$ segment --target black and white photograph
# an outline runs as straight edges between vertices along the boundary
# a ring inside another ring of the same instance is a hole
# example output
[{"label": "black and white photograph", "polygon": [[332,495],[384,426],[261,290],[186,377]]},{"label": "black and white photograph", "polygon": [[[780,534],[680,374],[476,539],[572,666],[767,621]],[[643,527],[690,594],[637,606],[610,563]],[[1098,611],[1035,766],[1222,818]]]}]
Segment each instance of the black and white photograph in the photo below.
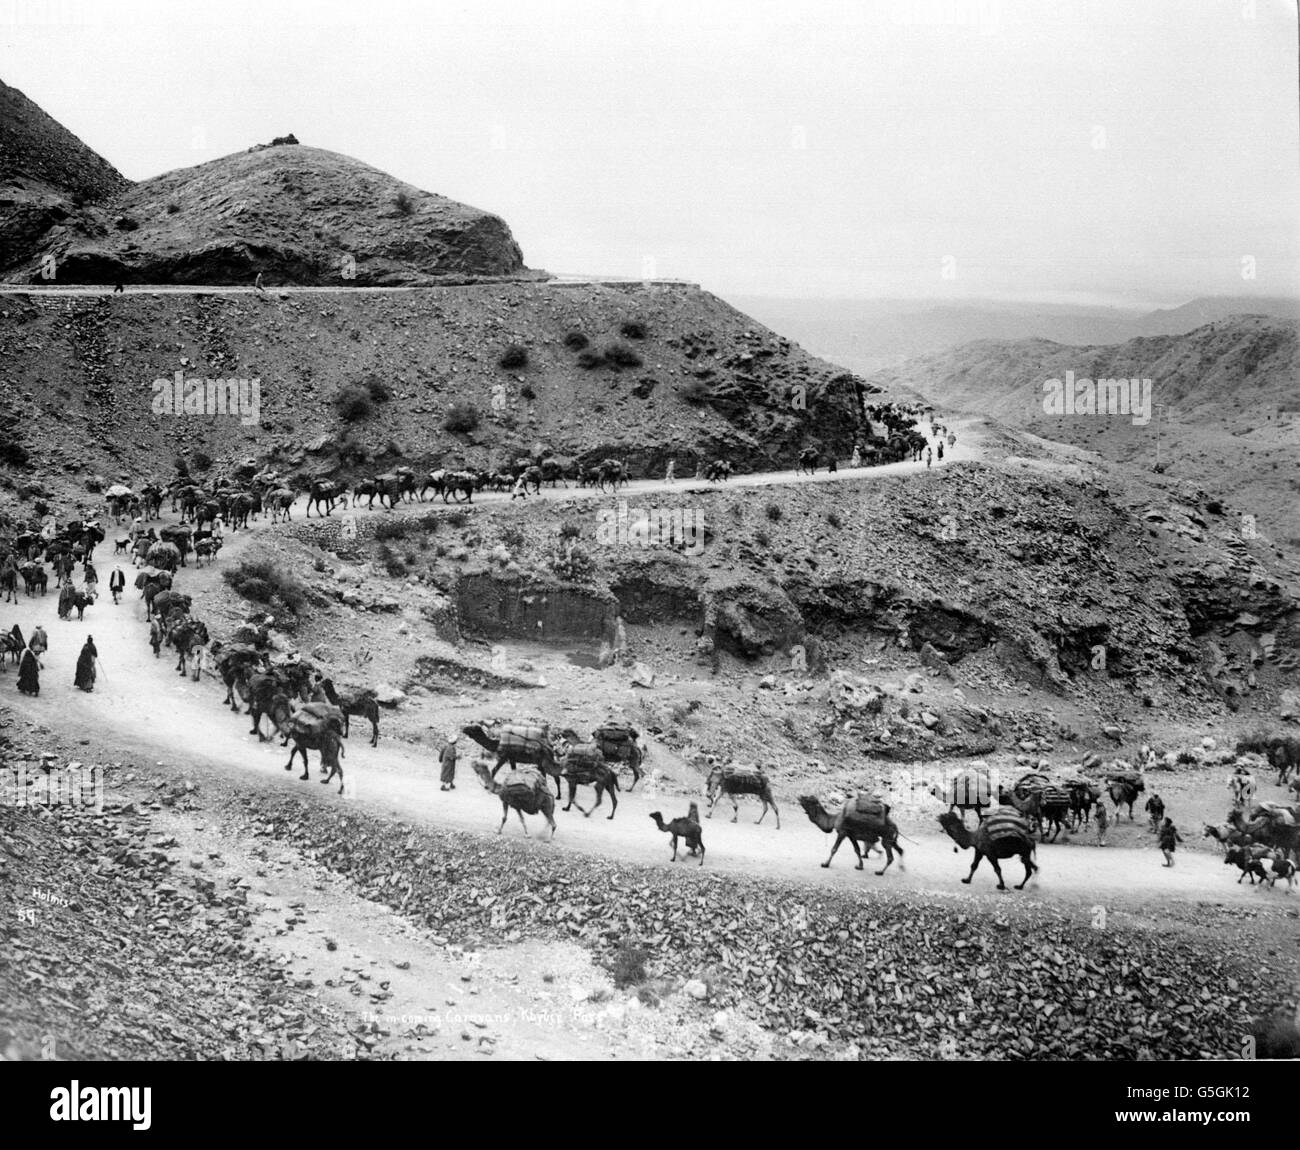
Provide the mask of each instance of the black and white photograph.
[{"label": "black and white photograph", "polygon": [[179,1091],[227,1081],[263,1093],[269,1080],[212,1063],[311,1063],[346,1090],[357,1062],[868,1062],[882,1102],[917,1062],[943,1083],[1002,1064],[983,1101],[1022,1086],[1042,1109],[1081,1063],[1105,1064],[1108,1087],[1084,1091],[1094,1134],[1133,1124],[1145,1137],[1250,1124],[1268,1062],[1300,1058],[1300,39],[1296,0],[113,0],[0,0],[0,1060],[43,1074],[33,1114],[78,1132],[195,1130]]}]

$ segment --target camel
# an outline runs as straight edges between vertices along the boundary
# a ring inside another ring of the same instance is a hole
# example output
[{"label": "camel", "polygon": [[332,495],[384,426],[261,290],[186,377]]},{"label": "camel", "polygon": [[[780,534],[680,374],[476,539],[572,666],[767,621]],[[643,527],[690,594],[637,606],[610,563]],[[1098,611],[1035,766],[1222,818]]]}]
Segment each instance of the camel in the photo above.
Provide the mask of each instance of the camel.
[{"label": "camel", "polygon": [[999,799],[1005,805],[1011,805],[1039,831],[1042,841],[1046,842],[1049,825],[1053,827],[1052,842],[1058,837],[1071,813],[1071,801],[1069,792],[1064,788],[1053,785],[1022,792],[1019,785],[1010,792],[999,787]]},{"label": "camel", "polygon": [[1039,868],[1033,860],[1036,848],[1032,832],[1023,818],[1013,810],[1003,806],[980,824],[972,834],[956,814],[947,812],[939,816],[939,823],[960,849],[974,847],[975,855],[969,874],[961,882],[969,884],[982,859],[988,858],[998,879],[998,890],[1006,891],[998,860],[1019,856],[1025,868],[1025,879],[1015,888],[1020,891]]},{"label": "camel", "polygon": [[1107,777],[1107,791],[1114,805],[1116,821],[1120,818],[1120,806],[1128,805],[1130,822],[1134,820],[1133,811],[1133,804],[1145,789],[1144,781],[1138,776],[1125,775]]},{"label": "camel", "polygon": [[560,732],[560,738],[573,746],[593,747],[606,764],[627,762],[632,772],[633,780],[628,793],[634,790],[643,775],[640,767],[643,757],[643,752],[637,743],[638,733],[635,729],[623,726],[606,726],[593,731],[591,742],[584,742],[572,728],[566,728]]},{"label": "camel", "polygon": [[1292,813],[1290,823],[1281,817],[1269,817],[1261,806],[1251,810],[1252,820],[1248,822],[1242,808],[1234,808],[1227,818],[1232,828],[1253,842],[1279,849],[1300,861],[1300,825],[1296,824]]},{"label": "camel", "polygon": [[605,763],[598,749],[592,744],[581,744],[569,748],[559,760],[563,775],[568,784],[569,800],[563,810],[568,811],[574,805],[577,788],[581,785],[592,785],[596,793],[596,801],[590,809],[583,809],[579,803],[577,808],[588,818],[601,804],[607,791],[613,808],[607,819],[612,820],[617,811],[619,785],[616,771]]},{"label": "camel", "polygon": [[1250,752],[1263,754],[1271,765],[1278,771],[1277,786],[1286,786],[1292,772],[1300,773],[1300,737],[1252,735],[1242,739],[1237,743],[1236,752],[1242,754]]},{"label": "camel", "polygon": [[192,657],[195,662],[193,680],[198,681],[200,672],[199,661],[199,649],[209,641],[209,635],[205,624],[198,620],[187,619],[172,630],[168,640],[179,656],[177,667],[178,674],[183,678],[187,672],[187,661]]},{"label": "camel", "polygon": [[690,854],[699,854],[700,861],[699,866],[704,866],[705,850],[702,840],[702,832],[698,817],[698,806],[691,802],[687,817],[677,818],[666,824],[663,821],[661,812],[653,812],[649,816],[655,823],[659,830],[671,835],[672,862],[677,862],[678,844],[679,837],[684,839]]},{"label": "camel", "polygon": [[553,817],[556,799],[551,795],[544,775],[538,769],[526,767],[523,771],[513,769],[506,777],[504,783],[496,783],[494,770],[490,770],[483,760],[476,760],[473,764],[473,769],[485,788],[500,798],[502,803],[503,815],[497,834],[502,832],[510,810],[515,809],[525,834],[529,834],[523,815],[542,813],[548,824],[552,835],[556,834],[557,827]]},{"label": "camel", "polygon": [[1071,829],[1077,829],[1081,826],[1087,827],[1091,821],[1091,813],[1093,804],[1101,800],[1103,791],[1095,784],[1083,778],[1067,782],[1066,787],[1070,797],[1071,821]]},{"label": "camel", "polygon": [[1224,865],[1235,865],[1242,871],[1237,884],[1249,875],[1253,887],[1257,876],[1262,884],[1268,881],[1268,875],[1262,860],[1269,855],[1257,856],[1250,847],[1239,845],[1232,847],[1228,850],[1224,859]]},{"label": "camel", "polygon": [[328,767],[328,774],[318,781],[327,786],[336,773],[340,779],[339,794],[344,793],[343,771],[339,760],[345,753],[340,736],[329,724],[321,723],[311,728],[299,723],[292,725],[289,732],[294,744],[285,770],[292,770],[294,756],[301,753],[305,769],[298,781],[305,781],[309,779],[308,749],[320,751],[322,772]]},{"label": "camel", "polygon": [[763,803],[763,810],[755,824],[761,823],[770,805],[776,817],[776,829],[780,830],[780,819],[779,810],[775,802],[769,781],[761,769],[755,771],[719,766],[710,771],[706,786],[709,808],[708,818],[712,817],[714,807],[719,796],[724,794],[730,797],[733,804],[733,823],[738,822],[738,807],[735,796],[742,794],[756,794]]},{"label": "camel", "polygon": [[978,822],[983,820],[986,811],[992,804],[992,786],[988,770],[977,768],[959,772],[948,781],[934,784],[929,787],[929,793],[940,801],[948,803],[950,811],[959,812],[964,823],[966,811],[975,810]]},{"label": "camel", "polygon": [[835,814],[828,813],[816,797],[804,795],[799,798],[799,802],[812,822],[825,833],[835,833],[836,837],[829,856],[821,866],[828,869],[844,838],[849,840],[857,857],[857,870],[864,870],[863,845],[869,852],[879,840],[887,853],[885,866],[874,873],[882,876],[892,863],[895,849],[900,857],[900,869],[903,869],[902,858],[904,852],[898,841],[898,828],[889,815],[889,804],[872,800],[865,793],[859,795],[856,802],[848,802]]},{"label": "camel", "polygon": [[371,747],[377,746],[379,730],[379,707],[377,695],[373,689],[367,688],[345,689],[340,693],[330,679],[323,679],[321,685],[329,702],[343,712],[343,734],[345,738],[349,736],[350,716],[355,716],[368,719],[372,727]]},{"label": "camel", "polygon": [[487,734],[480,724],[472,724],[462,728],[463,732],[488,751],[498,755],[498,760],[491,772],[493,779],[503,764],[509,762],[512,771],[518,771],[518,763],[536,765],[540,772],[555,779],[556,799],[561,798],[560,769],[556,761],[554,751],[545,732],[545,728],[504,725],[499,728],[499,739]]}]

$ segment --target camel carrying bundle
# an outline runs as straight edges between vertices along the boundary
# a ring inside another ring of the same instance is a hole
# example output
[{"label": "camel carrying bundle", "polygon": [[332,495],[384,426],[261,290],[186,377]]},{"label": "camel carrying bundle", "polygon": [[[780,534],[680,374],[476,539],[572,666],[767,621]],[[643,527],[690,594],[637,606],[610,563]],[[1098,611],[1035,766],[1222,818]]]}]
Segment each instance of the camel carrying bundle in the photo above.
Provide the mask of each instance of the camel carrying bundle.
[{"label": "camel carrying bundle", "polygon": [[856,797],[853,809],[854,813],[863,818],[870,818],[884,821],[888,816],[890,807],[884,801],[866,792],[860,792]]},{"label": "camel carrying bundle", "polygon": [[1006,837],[1023,837],[1030,834],[1029,824],[1014,808],[1000,807],[989,814],[981,825],[991,839]]},{"label": "camel carrying bundle", "polygon": [[500,783],[502,799],[513,797],[522,798],[535,793],[538,789],[546,787],[542,771],[532,767],[521,767],[506,774]]},{"label": "camel carrying bundle", "polygon": [[577,770],[590,770],[604,765],[603,755],[597,747],[590,745],[579,745],[570,747],[565,758],[566,767]]},{"label": "camel carrying bundle", "polygon": [[497,737],[499,748],[502,753],[512,750],[525,751],[549,745],[549,729],[543,726],[511,724],[501,726]]},{"label": "camel carrying bundle", "polygon": [[624,725],[611,725],[597,729],[593,735],[594,740],[602,743],[606,742],[620,745],[635,741],[638,737],[638,733],[634,728]]}]

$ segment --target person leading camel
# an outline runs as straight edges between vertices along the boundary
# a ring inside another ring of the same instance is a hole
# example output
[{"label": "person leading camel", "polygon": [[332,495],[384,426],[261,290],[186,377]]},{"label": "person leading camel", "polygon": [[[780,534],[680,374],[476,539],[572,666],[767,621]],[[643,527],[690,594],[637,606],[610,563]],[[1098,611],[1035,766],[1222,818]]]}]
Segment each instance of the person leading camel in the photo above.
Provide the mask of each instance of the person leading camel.
[{"label": "person leading camel", "polygon": [[1166,817],[1159,833],[1159,842],[1160,848],[1166,859],[1164,866],[1169,868],[1174,865],[1173,855],[1176,849],[1176,844],[1184,841],[1181,837],[1171,819]]}]

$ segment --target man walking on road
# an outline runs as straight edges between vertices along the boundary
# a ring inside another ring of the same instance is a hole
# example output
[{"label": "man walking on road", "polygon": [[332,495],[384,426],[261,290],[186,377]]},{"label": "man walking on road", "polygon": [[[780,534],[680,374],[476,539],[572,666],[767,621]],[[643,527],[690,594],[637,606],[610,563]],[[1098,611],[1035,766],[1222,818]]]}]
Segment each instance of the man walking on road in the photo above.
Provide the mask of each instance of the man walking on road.
[{"label": "man walking on road", "polygon": [[1097,838],[1097,844],[1100,848],[1105,846],[1109,823],[1109,816],[1103,801],[1097,804],[1096,816]]},{"label": "man walking on road", "polygon": [[453,732],[441,751],[440,758],[441,768],[440,779],[442,791],[447,791],[455,788],[454,780],[456,771],[458,734]]},{"label": "man walking on road", "polygon": [[114,567],[113,571],[110,576],[109,587],[114,604],[118,605],[120,601],[120,596],[123,592],[125,584],[125,579],[123,571],[120,567]]}]

